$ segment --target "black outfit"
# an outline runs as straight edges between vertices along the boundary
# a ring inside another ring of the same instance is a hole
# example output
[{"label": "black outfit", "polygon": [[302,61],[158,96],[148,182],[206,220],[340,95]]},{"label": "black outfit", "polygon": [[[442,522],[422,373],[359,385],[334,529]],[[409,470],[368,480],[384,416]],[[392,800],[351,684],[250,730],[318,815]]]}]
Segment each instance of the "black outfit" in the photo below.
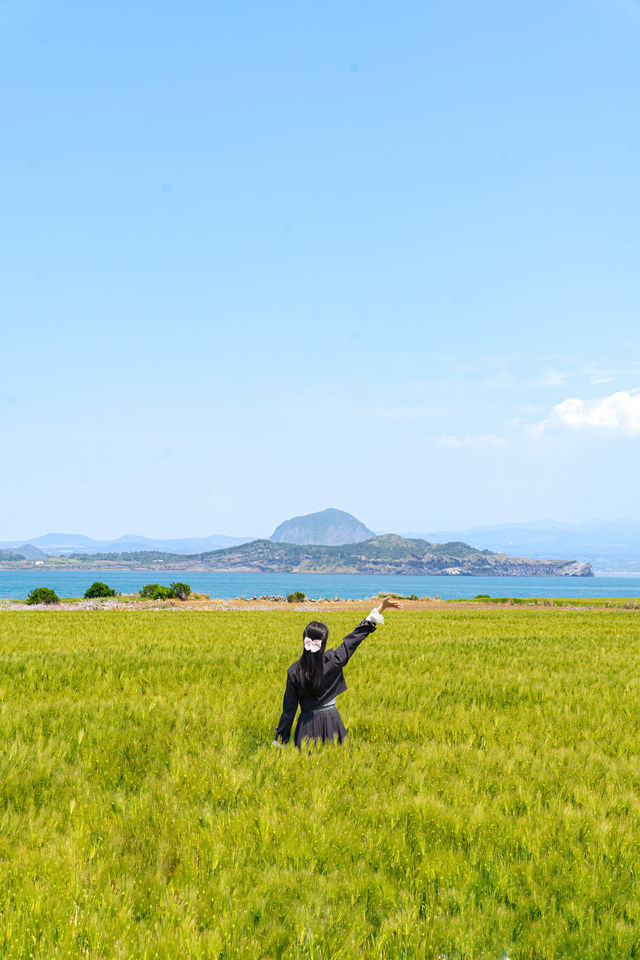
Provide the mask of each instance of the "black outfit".
[{"label": "black outfit", "polygon": [[324,676],[322,692],[317,699],[301,693],[297,674],[298,660],[288,668],[286,686],[283,702],[283,710],[276,732],[276,739],[285,744],[289,742],[293,722],[299,703],[301,712],[295,729],[294,740],[295,746],[299,749],[304,739],[331,741],[336,738],[340,744],[347,735],[340,713],[335,706],[325,706],[348,689],[342,670],[361,642],[376,629],[376,623],[366,617],[351,633],[346,636],[337,650],[329,649],[324,652]]}]

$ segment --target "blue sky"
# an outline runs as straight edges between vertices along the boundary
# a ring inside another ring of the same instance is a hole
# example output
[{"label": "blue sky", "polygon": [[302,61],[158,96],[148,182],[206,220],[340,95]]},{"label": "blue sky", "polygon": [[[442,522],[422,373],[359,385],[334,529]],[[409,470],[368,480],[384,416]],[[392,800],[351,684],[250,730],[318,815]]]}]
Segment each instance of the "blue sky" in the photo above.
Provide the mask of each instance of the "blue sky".
[{"label": "blue sky", "polygon": [[487,2],[219,3],[54,4],[43,0],[0,0],[0,165],[2,342],[0,396],[4,458],[0,539],[25,538],[53,530],[109,537],[129,533],[166,537],[218,533],[268,535],[283,518],[331,506],[351,511],[375,529],[422,530],[541,518],[637,516],[640,385],[640,120],[640,3],[633,0]]}]

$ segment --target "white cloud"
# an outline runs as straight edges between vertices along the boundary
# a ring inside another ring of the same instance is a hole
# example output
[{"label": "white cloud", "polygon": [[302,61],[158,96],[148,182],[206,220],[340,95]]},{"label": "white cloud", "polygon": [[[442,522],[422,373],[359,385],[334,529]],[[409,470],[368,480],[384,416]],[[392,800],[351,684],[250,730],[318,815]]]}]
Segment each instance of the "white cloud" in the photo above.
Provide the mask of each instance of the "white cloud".
[{"label": "white cloud", "polygon": [[575,430],[590,429],[640,436],[640,388],[629,391],[619,391],[608,396],[589,401],[574,397],[569,398],[554,406],[548,417],[532,428],[533,432],[538,434],[555,427],[567,428]]},{"label": "white cloud", "polygon": [[438,445],[446,447],[460,448],[463,447],[477,448],[506,446],[507,442],[505,438],[492,434],[469,436],[462,437],[455,435],[449,435],[439,438]]}]

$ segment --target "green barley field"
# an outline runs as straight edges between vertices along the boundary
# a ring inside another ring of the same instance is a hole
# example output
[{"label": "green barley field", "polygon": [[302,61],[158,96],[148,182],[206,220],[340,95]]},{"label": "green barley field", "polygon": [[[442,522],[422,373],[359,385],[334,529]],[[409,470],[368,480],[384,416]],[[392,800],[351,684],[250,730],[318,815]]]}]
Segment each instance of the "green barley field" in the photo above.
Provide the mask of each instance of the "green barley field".
[{"label": "green barley field", "polygon": [[[4,960],[71,958],[145,958],[373,960],[574,958],[580,960],[640,957],[640,616],[629,611],[500,608],[394,613],[362,646],[346,669],[349,690],[339,701],[351,745],[302,753],[272,748],[287,666],[298,654],[308,614],[297,612],[7,612],[0,614],[0,957]],[[355,625],[357,614],[328,613],[332,646]]]}]

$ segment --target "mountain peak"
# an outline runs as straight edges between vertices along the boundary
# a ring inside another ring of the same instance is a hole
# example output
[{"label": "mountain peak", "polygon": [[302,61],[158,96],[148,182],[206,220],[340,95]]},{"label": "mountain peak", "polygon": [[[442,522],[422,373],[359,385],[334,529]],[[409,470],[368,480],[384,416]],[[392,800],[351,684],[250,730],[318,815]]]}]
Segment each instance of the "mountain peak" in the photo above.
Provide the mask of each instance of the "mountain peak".
[{"label": "mountain peak", "polygon": [[334,546],[352,543],[358,543],[372,538],[376,535],[356,518],[350,514],[335,508],[329,508],[322,511],[292,518],[280,524],[269,539],[277,543],[291,543],[303,545],[323,545]]}]

